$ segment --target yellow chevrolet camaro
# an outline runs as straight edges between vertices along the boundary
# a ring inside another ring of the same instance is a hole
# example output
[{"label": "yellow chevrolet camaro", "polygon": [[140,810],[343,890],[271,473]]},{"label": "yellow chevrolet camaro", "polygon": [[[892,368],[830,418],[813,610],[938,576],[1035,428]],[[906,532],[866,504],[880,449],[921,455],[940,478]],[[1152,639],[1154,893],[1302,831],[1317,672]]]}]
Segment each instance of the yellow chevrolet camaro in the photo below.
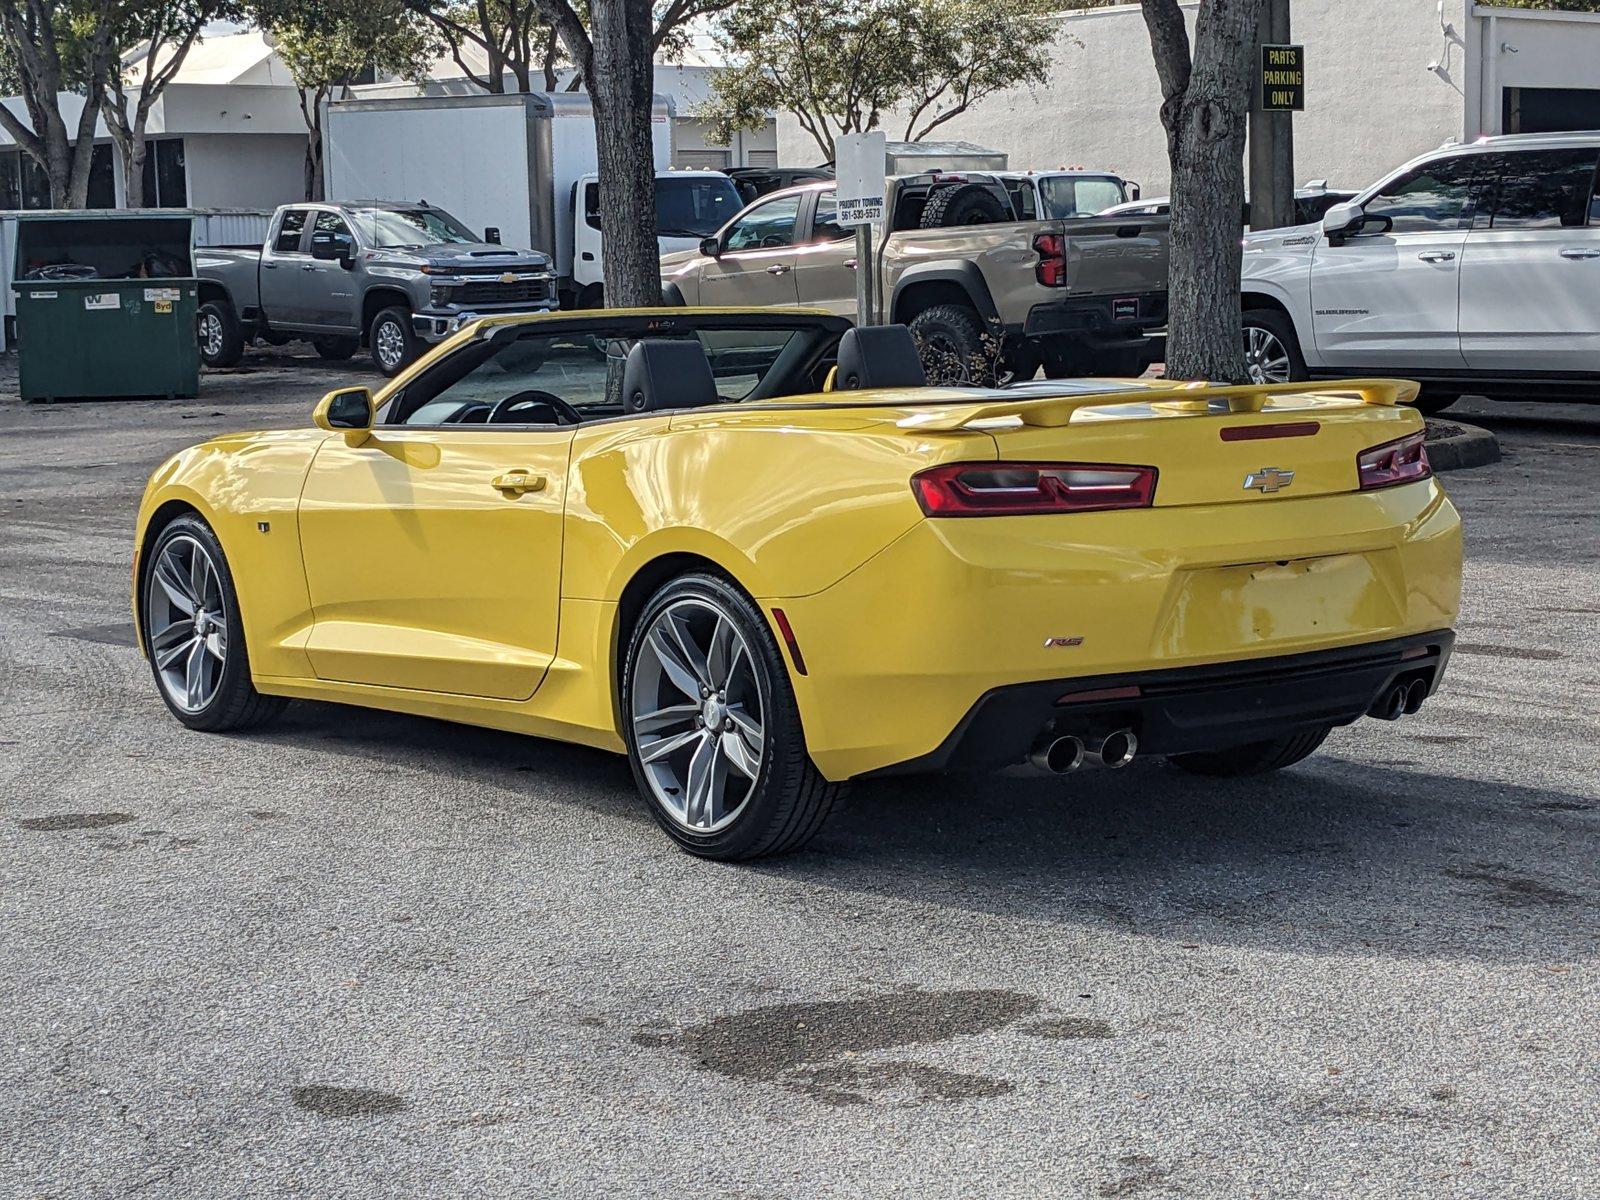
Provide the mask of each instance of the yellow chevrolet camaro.
[{"label": "yellow chevrolet camaro", "polygon": [[929,387],[904,328],[858,330],[823,312],[685,309],[588,312],[485,320],[462,331],[375,395],[358,387],[324,397],[309,429],[224,436],[176,454],[151,477],[139,513],[133,580],[140,640],[167,708],[189,728],[221,732],[271,719],[290,697],[340,701],[574,741],[629,755],[640,790],[659,823],[687,851],[742,859],[794,849],[815,834],[847,780],[871,774],[1023,766],[1057,773],[1155,755],[1198,773],[1239,774],[1283,768],[1313,752],[1333,725],[1415,712],[1438,684],[1449,655],[1460,590],[1460,521],[1428,467],[1412,385],[1379,380],[1231,388],[1104,380],[1027,383],[1001,389]]}]

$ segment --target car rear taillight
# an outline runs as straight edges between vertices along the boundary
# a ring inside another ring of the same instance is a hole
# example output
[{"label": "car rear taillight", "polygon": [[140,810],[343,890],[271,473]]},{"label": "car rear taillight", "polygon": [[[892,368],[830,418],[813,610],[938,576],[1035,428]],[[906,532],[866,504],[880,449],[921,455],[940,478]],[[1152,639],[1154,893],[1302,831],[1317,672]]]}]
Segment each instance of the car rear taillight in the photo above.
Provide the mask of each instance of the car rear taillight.
[{"label": "car rear taillight", "polygon": [[959,463],[930,468],[912,477],[912,489],[924,513],[930,517],[961,517],[1062,513],[1150,507],[1158,474],[1154,467],[1085,463]]},{"label": "car rear taillight", "polygon": [[1360,453],[1357,462],[1360,489],[1367,490],[1380,488],[1427,479],[1433,474],[1424,443],[1425,433],[1419,432],[1370,448]]},{"label": "car rear taillight", "polygon": [[1035,266],[1036,279],[1042,285],[1052,287],[1063,287],[1067,285],[1065,246],[1065,238],[1062,234],[1042,233],[1034,237],[1032,245],[1039,259]]}]

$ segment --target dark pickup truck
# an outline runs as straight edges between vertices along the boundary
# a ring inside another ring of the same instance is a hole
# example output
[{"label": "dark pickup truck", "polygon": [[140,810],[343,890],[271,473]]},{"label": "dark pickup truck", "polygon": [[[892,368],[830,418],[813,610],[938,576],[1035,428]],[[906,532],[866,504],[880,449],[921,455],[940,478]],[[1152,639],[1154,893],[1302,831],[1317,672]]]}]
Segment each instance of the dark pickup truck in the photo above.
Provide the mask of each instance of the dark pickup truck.
[{"label": "dark pickup truck", "polygon": [[437,342],[480,315],[556,309],[556,280],[548,256],[534,251],[512,249],[478,237],[445,211],[422,204],[350,202],[287,205],[276,210],[264,247],[208,247],[196,250],[196,272],[201,280],[197,324],[201,358],[210,367],[236,364],[249,337],[276,344],[297,339],[310,341],[324,359],[345,359],[366,345],[378,370],[391,377],[412,362],[424,343]]}]

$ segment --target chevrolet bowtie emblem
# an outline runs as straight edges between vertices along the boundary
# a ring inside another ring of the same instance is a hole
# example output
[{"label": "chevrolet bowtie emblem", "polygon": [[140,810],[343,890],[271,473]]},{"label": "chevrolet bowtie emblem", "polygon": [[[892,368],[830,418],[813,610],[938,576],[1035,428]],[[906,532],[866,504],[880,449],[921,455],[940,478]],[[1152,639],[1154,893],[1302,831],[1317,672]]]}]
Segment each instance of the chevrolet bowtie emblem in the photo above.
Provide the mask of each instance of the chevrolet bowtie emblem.
[{"label": "chevrolet bowtie emblem", "polygon": [[501,284],[510,284],[516,282],[517,278],[516,274],[511,272],[505,272],[500,277]]},{"label": "chevrolet bowtie emblem", "polygon": [[1245,490],[1258,490],[1265,494],[1275,493],[1289,487],[1295,478],[1295,472],[1291,470],[1284,470],[1274,467],[1265,467],[1259,471],[1248,474],[1245,478],[1243,486]]}]

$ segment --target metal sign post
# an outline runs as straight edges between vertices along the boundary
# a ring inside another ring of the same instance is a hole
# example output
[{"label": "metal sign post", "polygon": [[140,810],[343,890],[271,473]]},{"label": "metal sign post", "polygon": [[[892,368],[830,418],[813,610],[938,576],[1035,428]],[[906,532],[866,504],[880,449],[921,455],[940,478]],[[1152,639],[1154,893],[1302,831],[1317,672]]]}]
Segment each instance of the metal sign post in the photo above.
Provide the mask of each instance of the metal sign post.
[{"label": "metal sign post", "polygon": [[873,226],[883,220],[885,203],[887,150],[886,135],[883,131],[842,135],[835,143],[836,204],[837,208],[836,225],[856,227],[856,260],[857,325],[872,325],[876,318],[876,299],[874,295]]}]

